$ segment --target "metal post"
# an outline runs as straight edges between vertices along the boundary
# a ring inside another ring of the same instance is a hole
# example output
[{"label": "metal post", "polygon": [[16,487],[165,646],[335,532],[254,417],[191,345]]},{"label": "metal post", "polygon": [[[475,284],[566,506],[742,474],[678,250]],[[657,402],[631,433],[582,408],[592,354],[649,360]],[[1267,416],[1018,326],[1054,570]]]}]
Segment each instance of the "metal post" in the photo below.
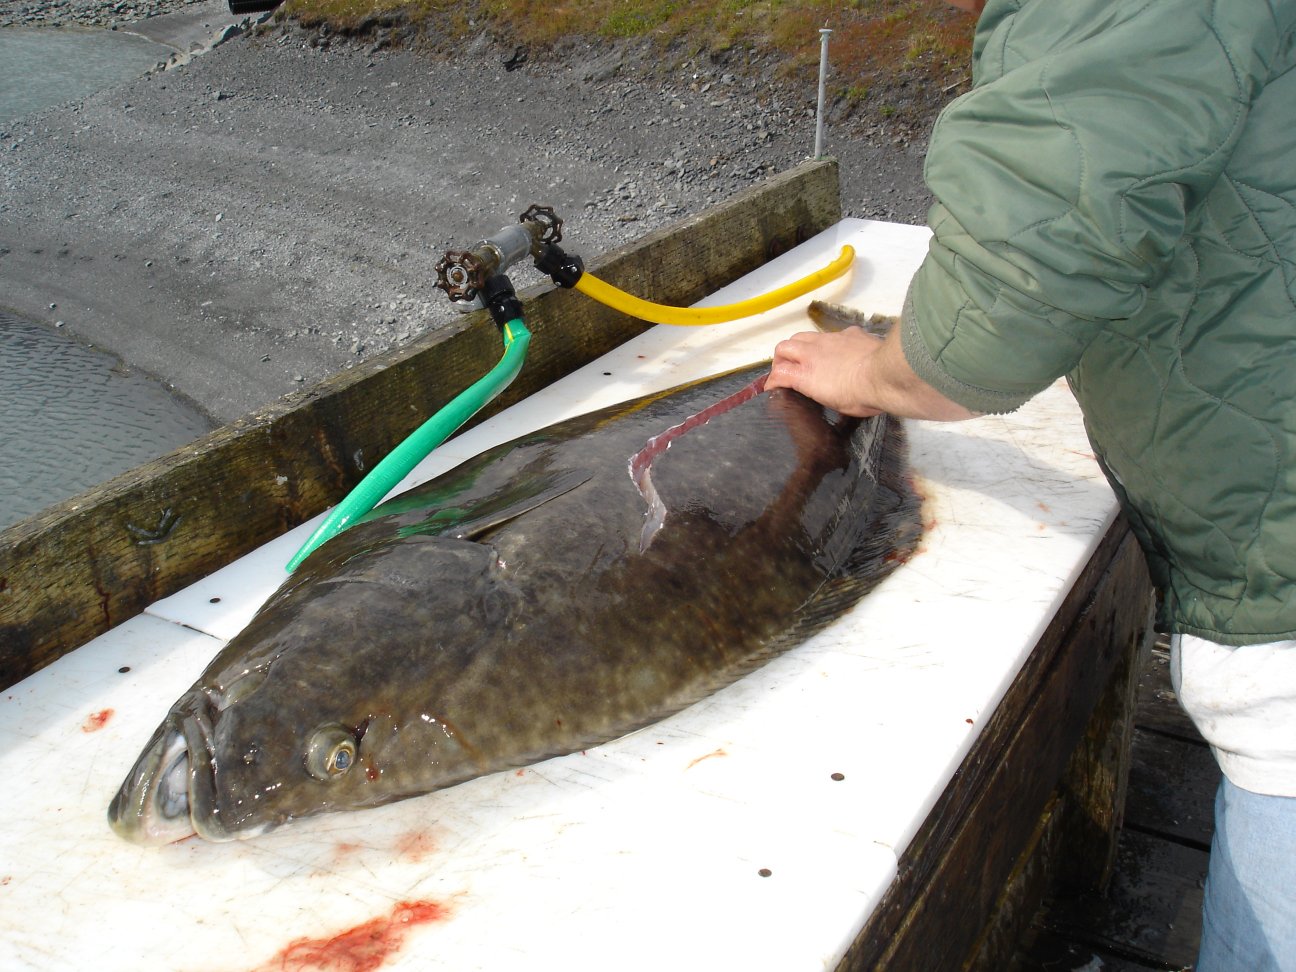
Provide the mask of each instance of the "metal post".
[{"label": "metal post", "polygon": [[817,110],[816,115],[816,129],[813,158],[817,160],[823,158],[823,149],[826,78],[828,67],[828,40],[832,30],[828,28],[821,28],[819,32],[821,41],[821,52],[819,70]]}]

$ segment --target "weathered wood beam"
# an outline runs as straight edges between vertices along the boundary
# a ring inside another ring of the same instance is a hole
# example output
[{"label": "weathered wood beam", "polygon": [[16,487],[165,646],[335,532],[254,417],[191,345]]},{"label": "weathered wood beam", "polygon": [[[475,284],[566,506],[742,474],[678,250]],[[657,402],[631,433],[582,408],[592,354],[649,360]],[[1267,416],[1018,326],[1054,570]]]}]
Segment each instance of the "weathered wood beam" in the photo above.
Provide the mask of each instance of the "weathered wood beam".
[{"label": "weathered wood beam", "polygon": [[1102,894],[1113,874],[1131,767],[1131,745],[1137,701],[1138,676],[1152,647],[1150,636],[1139,648],[1119,658],[1080,741],[1028,844],[1021,850],[1015,869],[1002,886],[994,912],[963,972],[995,972],[1008,967],[1047,895]]},{"label": "weathered wood beam", "polygon": [[999,893],[1019,862],[1020,852],[1033,841],[1042,815],[1111,680],[1151,640],[1152,596],[1144,558],[1123,518],[1111,528],[911,844],[900,856],[898,875],[841,963],[840,970],[908,970],[959,969],[969,962],[998,903]]},{"label": "weathered wood beam", "polygon": [[[0,686],[7,687],[65,653],[336,503],[363,477],[364,472],[459,391],[494,365],[502,351],[498,331],[483,311],[300,392],[0,533]],[[838,171],[834,161],[809,162],[738,194],[726,202],[589,263],[589,269],[618,287],[663,303],[687,306],[840,220]],[[534,335],[526,367],[511,388],[481,418],[538,390],[639,333],[647,326],[577,294],[546,285],[525,290],[526,320]],[[579,253],[579,240],[567,239],[569,251]]]}]

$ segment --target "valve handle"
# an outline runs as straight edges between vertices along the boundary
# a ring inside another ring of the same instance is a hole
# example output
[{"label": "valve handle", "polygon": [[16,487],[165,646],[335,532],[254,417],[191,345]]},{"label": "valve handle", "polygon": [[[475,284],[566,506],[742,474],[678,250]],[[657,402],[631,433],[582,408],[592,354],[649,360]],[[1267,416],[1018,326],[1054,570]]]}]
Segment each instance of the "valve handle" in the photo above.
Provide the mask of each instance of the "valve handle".
[{"label": "valve handle", "polygon": [[530,222],[538,224],[541,228],[541,232],[538,238],[538,242],[555,244],[561,241],[562,237],[561,230],[564,220],[556,214],[554,207],[534,204],[520,215],[519,222],[525,223]]},{"label": "valve handle", "polygon": [[435,286],[445,291],[452,301],[473,301],[486,282],[487,269],[480,257],[470,251],[452,251],[448,251],[435,266],[437,277]]}]

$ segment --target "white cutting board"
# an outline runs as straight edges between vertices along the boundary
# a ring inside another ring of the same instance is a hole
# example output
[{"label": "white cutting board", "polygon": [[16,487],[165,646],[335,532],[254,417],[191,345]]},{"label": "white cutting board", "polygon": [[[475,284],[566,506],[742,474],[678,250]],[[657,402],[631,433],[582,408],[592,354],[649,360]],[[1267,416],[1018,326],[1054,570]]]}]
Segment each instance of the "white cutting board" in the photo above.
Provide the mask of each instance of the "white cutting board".
[{"label": "white cutting board", "polygon": [[[928,526],[919,552],[836,625],[713,697],[663,722],[601,747],[375,810],[314,818],[251,841],[216,845],[193,839],[159,849],[126,844],[106,826],[105,808],[157,723],[210,659],[284,577],[283,565],[316,525],[307,523],[90,643],[0,695],[0,968],[209,972],[260,969],[626,970],[671,968],[820,969],[833,967],[894,878],[902,854],[1115,516],[1117,504],[1095,465],[1073,398],[1060,382],[1015,414],[948,426],[909,422],[912,462]],[[926,229],[849,218],[702,302],[727,303],[769,290],[827,263],[846,242],[859,252],[852,273],[789,306],[733,324],[702,328],[658,327],[446,445],[398,488],[431,476],[498,442],[574,414],[768,357],[778,338],[808,327],[803,311],[811,296],[895,314],[929,240]]]}]

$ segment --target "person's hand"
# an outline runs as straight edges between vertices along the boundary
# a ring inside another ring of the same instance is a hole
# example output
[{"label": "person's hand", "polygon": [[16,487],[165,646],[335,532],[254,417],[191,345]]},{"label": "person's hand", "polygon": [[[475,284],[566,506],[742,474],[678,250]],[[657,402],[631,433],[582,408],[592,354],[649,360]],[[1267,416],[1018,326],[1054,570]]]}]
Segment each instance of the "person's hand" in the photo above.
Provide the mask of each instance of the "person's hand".
[{"label": "person's hand", "polygon": [[893,328],[884,340],[873,337],[856,326],[832,333],[802,332],[777,344],[765,389],[790,388],[842,414],[866,418],[884,412],[904,417],[954,422],[976,416],[974,412],[942,395],[915,374],[904,357],[899,328]]},{"label": "person's hand", "polygon": [[845,415],[867,418],[882,411],[863,398],[867,385],[868,361],[883,348],[883,340],[865,333],[859,326],[835,332],[804,332],[793,335],[776,346],[770,375],[765,384],[766,391],[784,387],[798,391],[810,398]]}]

